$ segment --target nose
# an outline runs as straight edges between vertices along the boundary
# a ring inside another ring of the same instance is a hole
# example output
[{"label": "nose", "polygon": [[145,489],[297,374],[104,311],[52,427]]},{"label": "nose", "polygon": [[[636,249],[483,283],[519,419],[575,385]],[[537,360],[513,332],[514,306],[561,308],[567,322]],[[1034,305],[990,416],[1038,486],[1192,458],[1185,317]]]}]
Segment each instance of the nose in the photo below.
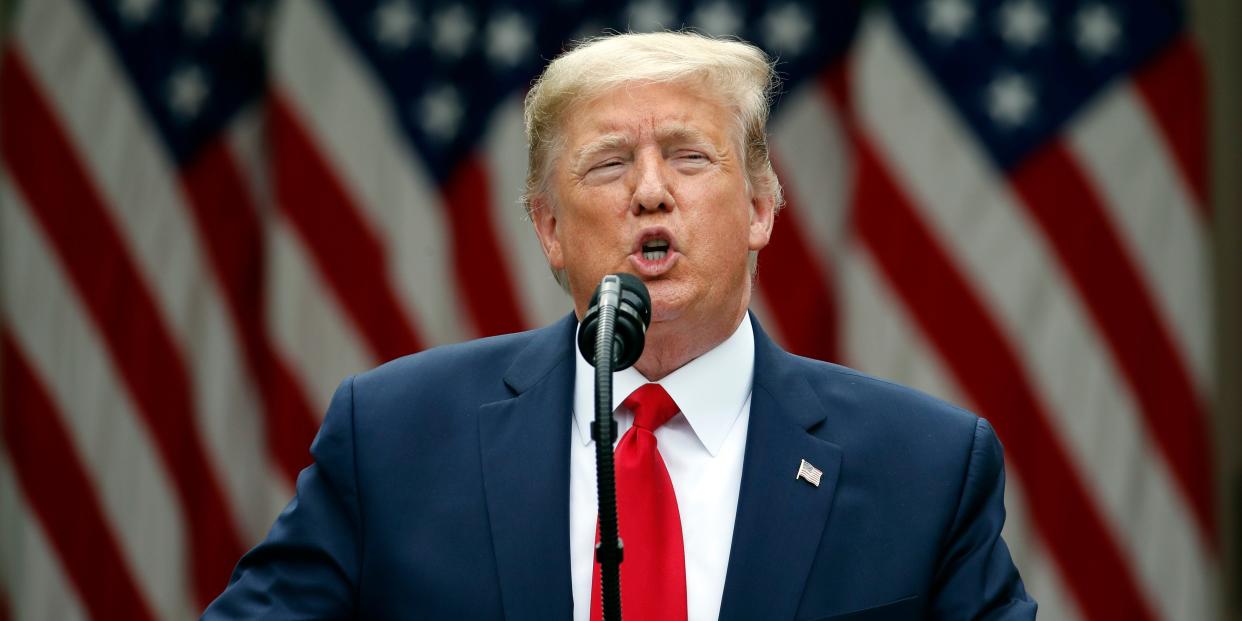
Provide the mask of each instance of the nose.
[{"label": "nose", "polygon": [[645,212],[670,211],[675,208],[675,202],[668,178],[666,164],[662,153],[647,151],[639,154],[636,159],[636,178],[632,199],[631,210],[636,216]]}]

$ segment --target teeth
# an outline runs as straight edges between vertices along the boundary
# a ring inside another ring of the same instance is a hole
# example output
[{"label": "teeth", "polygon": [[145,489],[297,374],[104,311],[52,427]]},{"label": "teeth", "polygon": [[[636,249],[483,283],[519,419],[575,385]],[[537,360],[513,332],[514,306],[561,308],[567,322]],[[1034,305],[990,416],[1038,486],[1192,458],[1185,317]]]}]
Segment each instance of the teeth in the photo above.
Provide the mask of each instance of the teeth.
[{"label": "teeth", "polygon": [[654,238],[646,240],[642,245],[641,254],[645,260],[654,261],[658,261],[664,259],[668,253],[670,248],[670,244],[668,240]]}]

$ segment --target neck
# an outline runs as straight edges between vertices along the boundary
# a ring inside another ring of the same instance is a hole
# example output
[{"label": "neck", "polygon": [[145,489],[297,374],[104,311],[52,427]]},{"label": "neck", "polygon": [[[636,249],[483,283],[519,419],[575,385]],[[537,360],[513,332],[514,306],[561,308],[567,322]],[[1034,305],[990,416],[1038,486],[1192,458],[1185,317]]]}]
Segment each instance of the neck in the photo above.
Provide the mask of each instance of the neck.
[{"label": "neck", "polygon": [[688,325],[678,325],[686,322],[674,321],[653,323],[648,329],[643,354],[634,366],[648,381],[658,381],[719,345],[730,337],[736,330],[746,312],[747,307],[744,303],[736,313],[721,315],[709,321],[701,321]]}]

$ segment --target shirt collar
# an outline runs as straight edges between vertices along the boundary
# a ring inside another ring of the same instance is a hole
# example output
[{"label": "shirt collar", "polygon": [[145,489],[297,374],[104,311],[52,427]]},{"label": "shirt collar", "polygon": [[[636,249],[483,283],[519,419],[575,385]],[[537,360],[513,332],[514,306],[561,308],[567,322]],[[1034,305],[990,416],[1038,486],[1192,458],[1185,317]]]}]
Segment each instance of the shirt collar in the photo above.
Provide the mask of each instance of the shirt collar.
[{"label": "shirt collar", "polygon": [[[751,395],[754,364],[754,334],[748,312],[731,336],[711,350],[658,381],[680,407],[683,415],[700,441],[711,455],[716,455]],[[581,442],[586,445],[591,442],[589,426],[594,419],[594,367],[583,358],[581,350],[577,350],[574,397],[574,417]],[[648,381],[634,366],[613,374],[613,413],[628,395]]]}]

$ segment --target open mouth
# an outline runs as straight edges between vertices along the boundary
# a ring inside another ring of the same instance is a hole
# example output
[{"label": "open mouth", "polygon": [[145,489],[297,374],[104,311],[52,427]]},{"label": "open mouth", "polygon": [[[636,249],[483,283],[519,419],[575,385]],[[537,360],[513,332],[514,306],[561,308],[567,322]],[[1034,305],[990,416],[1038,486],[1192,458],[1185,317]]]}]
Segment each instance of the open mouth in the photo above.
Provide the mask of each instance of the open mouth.
[{"label": "open mouth", "polygon": [[658,261],[662,260],[667,256],[670,245],[668,241],[664,239],[653,238],[643,242],[641,246],[641,252],[644,259],[650,261]]},{"label": "open mouth", "polygon": [[680,256],[678,248],[670,231],[662,227],[648,227],[641,234],[630,257],[632,268],[637,275],[646,278],[657,278],[662,276],[674,267]]}]

